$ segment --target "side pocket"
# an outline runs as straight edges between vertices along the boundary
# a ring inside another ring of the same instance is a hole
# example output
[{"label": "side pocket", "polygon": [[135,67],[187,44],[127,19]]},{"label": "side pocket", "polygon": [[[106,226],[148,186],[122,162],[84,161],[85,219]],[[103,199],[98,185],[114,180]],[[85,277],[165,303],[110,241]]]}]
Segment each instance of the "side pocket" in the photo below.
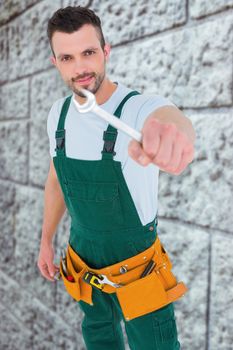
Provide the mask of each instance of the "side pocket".
[{"label": "side pocket", "polygon": [[67,291],[76,301],[80,301],[81,297],[80,280],[81,277],[84,270],[83,268],[76,266],[73,262],[68,249],[66,255],[66,265],[67,271],[69,276],[72,276],[74,281],[72,281],[68,280],[66,275],[64,273],[61,262],[60,263],[60,270],[65,287]]},{"label": "side pocket", "polygon": [[162,349],[165,346],[169,346],[169,348],[176,349],[180,349],[179,343],[177,337],[178,337],[177,332],[176,320],[175,319],[173,304],[171,303],[165,307],[155,312],[152,316],[153,320],[153,324],[156,342],[157,346]]},{"label": "side pocket", "polygon": [[160,308],[167,304],[169,302],[164,288],[160,280],[157,276],[154,271],[152,273],[145,277],[137,280],[123,287],[117,288],[116,292],[122,311],[126,320],[127,321],[140,316],[144,315]]},{"label": "side pocket", "polygon": [[80,291],[79,278],[73,276],[71,277],[74,277],[74,281],[72,282],[67,279],[63,271],[63,269],[60,261],[60,272],[65,286],[66,290],[71,297],[77,301],[81,300],[80,299]]}]

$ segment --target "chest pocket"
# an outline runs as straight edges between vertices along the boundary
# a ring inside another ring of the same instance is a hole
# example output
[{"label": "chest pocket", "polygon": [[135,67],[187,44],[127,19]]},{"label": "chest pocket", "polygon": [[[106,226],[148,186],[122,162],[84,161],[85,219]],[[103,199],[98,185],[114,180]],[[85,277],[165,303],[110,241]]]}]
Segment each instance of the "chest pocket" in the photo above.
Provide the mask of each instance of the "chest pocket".
[{"label": "chest pocket", "polygon": [[69,198],[71,215],[77,223],[89,228],[92,228],[98,230],[109,230],[113,228],[113,225],[118,225],[123,222],[118,183],[93,183],[74,181],[69,181],[67,184],[67,194]]}]

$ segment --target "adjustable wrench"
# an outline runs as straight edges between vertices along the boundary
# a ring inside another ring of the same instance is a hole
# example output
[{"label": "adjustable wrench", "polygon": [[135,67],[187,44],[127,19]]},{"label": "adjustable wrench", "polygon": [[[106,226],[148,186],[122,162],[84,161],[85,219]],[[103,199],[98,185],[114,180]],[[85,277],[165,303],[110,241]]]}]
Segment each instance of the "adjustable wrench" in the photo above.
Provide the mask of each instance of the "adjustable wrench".
[{"label": "adjustable wrench", "polygon": [[96,114],[106,121],[114,127],[122,131],[133,138],[139,142],[143,141],[142,140],[142,134],[128,125],[123,122],[118,118],[107,112],[98,106],[96,102],[95,95],[88,90],[84,89],[80,89],[83,94],[87,99],[85,103],[81,104],[76,101],[74,95],[73,97],[73,101],[76,107],[80,113],[94,112]]}]

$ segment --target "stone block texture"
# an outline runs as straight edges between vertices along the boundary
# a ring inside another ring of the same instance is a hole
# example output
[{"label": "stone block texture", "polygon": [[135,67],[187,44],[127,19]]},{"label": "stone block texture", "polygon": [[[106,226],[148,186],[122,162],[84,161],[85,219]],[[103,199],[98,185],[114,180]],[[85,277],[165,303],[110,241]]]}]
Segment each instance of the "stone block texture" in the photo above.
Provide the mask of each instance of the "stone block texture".
[{"label": "stone block texture", "polygon": [[222,19],[217,18],[207,22],[203,22],[197,26],[188,27],[184,30],[180,28],[179,30],[166,32],[162,36],[156,35],[134,41],[126,45],[117,47],[112,53],[110,63],[108,68],[110,76],[116,80],[116,77],[127,85],[133,84],[135,88],[149,94],[158,93],[169,98],[180,107],[185,108],[215,107],[228,105],[232,105],[232,81],[233,31],[233,14],[224,17],[225,26],[222,26]]},{"label": "stone block texture", "polygon": [[0,63],[1,61],[0,70],[0,84],[8,79],[8,57],[9,53],[8,34],[8,27],[6,26],[1,26],[0,29]]},{"label": "stone block texture", "polygon": [[[4,120],[22,118],[29,118],[29,79],[25,79],[4,85],[0,88],[0,120]],[[20,101],[20,103],[17,102]]]},{"label": "stone block texture", "polygon": [[160,214],[167,218],[171,218],[178,219],[187,222],[194,222],[199,225],[207,227],[213,230],[231,230],[233,223],[232,193],[233,187],[232,179],[233,175],[233,145],[232,138],[233,131],[232,114],[215,114],[189,115],[192,121],[197,135],[196,144],[195,158],[191,166],[184,171],[179,177],[170,176],[169,174],[162,173],[160,177],[167,180],[160,182],[160,193],[161,197],[160,204]]},{"label": "stone block texture", "polygon": [[[145,1],[141,0],[127,1],[121,0],[117,2],[109,1],[103,2],[94,0],[92,4],[91,8],[96,11],[102,20],[103,29],[106,34],[106,40],[110,42],[113,46],[121,43],[125,43],[146,36],[169,29],[171,28],[185,23],[186,19],[186,15],[185,0],[177,1],[169,0],[159,1],[161,0]],[[115,21],[117,17],[119,20]]]},{"label": "stone block texture", "polygon": [[30,133],[30,164],[29,171],[30,183],[41,186],[44,184],[48,171],[48,166],[50,159],[50,155],[48,152],[47,118],[48,113],[54,101],[64,95],[68,95],[69,91],[61,80],[58,74],[55,70],[48,70],[32,78],[31,84],[30,95],[31,106],[30,107],[31,124]]},{"label": "stone block texture", "polygon": [[[158,234],[171,258],[175,275],[187,285],[188,293],[175,304],[176,316],[179,338],[183,350],[233,350],[233,337],[232,333],[233,273],[233,181],[233,0],[227,0],[151,0],[108,1],[92,0],[21,0],[0,1],[0,215],[0,242],[1,246],[0,265],[0,349],[15,350],[21,349],[44,350],[85,350],[81,327],[83,314],[75,301],[68,296],[62,282],[50,283],[40,275],[37,265],[43,219],[44,189],[50,163],[49,144],[46,125],[48,113],[54,101],[71,93],[50,61],[51,52],[46,34],[47,22],[55,10],[61,7],[81,5],[92,9],[100,16],[106,40],[111,46],[111,53],[106,72],[110,78],[149,95],[158,94],[169,98],[191,121],[196,131],[195,158],[188,168],[178,177],[161,171],[159,182],[159,217]],[[69,239],[70,219],[67,211],[58,226],[54,241],[55,263],[59,263],[60,248],[66,246]],[[129,350],[123,321],[122,323],[126,346]]]},{"label": "stone block texture", "polygon": [[1,156],[0,161],[1,173],[1,177],[5,179],[10,179],[14,181],[18,181],[24,183],[28,182],[28,151],[29,147],[28,138],[28,121],[25,120],[21,122],[16,121],[12,121],[2,122],[0,125],[0,138],[1,136],[0,152]]},{"label": "stone block texture", "polygon": [[218,14],[218,12],[223,11],[229,9],[233,7],[233,1],[231,0],[223,0],[225,1],[219,0],[208,1],[204,0],[192,0],[194,1],[190,1],[190,13],[192,18],[199,18],[210,15],[211,14]]},{"label": "stone block texture", "polygon": [[17,17],[8,24],[8,40],[9,50],[8,73],[8,77],[13,80],[17,79],[28,74],[32,74],[36,72],[50,67],[50,62],[49,58],[50,54],[50,50],[46,32],[46,28],[47,22],[50,16],[59,6],[60,2],[56,1],[39,1],[37,6],[32,7],[21,15]]}]

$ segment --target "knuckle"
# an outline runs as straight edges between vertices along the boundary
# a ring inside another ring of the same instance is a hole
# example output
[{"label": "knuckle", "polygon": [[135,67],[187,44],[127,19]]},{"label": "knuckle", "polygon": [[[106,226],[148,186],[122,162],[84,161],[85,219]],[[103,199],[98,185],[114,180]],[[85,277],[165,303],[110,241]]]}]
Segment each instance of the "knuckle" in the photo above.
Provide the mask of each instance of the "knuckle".
[{"label": "knuckle", "polygon": [[166,129],[168,133],[173,133],[177,131],[177,128],[174,123],[167,123],[165,129]]},{"label": "knuckle", "polygon": [[145,150],[145,152],[148,157],[153,159],[155,156],[154,151],[151,149],[147,150],[149,149]]},{"label": "knuckle", "polygon": [[162,158],[160,157],[155,157],[155,161],[161,166],[167,166],[168,162]]},{"label": "knuckle", "polygon": [[175,167],[169,167],[168,170],[169,171],[173,173],[175,173],[177,168]]},{"label": "knuckle", "polygon": [[183,144],[185,145],[187,141],[186,137],[182,132],[178,131],[176,136],[178,141]]},{"label": "knuckle", "polygon": [[129,148],[129,152],[133,155],[137,154],[139,152],[139,148],[137,144],[133,143],[131,144],[130,144]]}]

